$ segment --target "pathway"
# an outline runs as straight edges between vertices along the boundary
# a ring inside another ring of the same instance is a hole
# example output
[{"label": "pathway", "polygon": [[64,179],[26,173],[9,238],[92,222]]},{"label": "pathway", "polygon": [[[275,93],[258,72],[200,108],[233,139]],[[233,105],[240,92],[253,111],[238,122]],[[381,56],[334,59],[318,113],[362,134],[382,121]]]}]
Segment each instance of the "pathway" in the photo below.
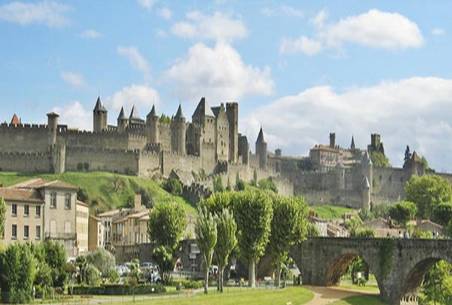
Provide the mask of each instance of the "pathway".
[{"label": "pathway", "polygon": [[335,287],[327,287],[307,286],[303,286],[311,290],[314,294],[314,298],[309,302],[305,305],[327,305],[350,296],[358,295],[371,294],[364,292],[351,290]]}]

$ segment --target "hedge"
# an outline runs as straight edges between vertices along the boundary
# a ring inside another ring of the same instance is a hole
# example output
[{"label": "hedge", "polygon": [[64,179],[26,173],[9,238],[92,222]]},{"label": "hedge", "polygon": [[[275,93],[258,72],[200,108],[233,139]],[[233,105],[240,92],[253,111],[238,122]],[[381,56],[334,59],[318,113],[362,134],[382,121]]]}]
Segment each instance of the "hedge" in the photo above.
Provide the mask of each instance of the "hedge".
[{"label": "hedge", "polygon": [[95,287],[89,286],[77,286],[73,287],[72,294],[75,295],[130,295],[137,294],[135,295],[151,294],[162,293],[166,292],[165,286],[159,285],[140,285],[133,287],[126,285],[106,285],[102,286]]}]

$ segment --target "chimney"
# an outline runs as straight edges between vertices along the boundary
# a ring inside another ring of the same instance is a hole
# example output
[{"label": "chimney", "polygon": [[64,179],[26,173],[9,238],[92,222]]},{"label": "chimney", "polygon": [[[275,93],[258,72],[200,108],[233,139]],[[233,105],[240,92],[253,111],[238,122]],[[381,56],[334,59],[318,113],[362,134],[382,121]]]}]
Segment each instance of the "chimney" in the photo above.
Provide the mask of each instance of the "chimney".
[{"label": "chimney", "polygon": [[335,133],[330,133],[329,137],[330,139],[330,144],[329,144],[331,148],[334,148],[336,146],[335,143]]},{"label": "chimney", "polygon": [[142,199],[141,194],[135,194],[134,199],[134,210],[139,211],[137,210],[141,210],[142,206]]}]

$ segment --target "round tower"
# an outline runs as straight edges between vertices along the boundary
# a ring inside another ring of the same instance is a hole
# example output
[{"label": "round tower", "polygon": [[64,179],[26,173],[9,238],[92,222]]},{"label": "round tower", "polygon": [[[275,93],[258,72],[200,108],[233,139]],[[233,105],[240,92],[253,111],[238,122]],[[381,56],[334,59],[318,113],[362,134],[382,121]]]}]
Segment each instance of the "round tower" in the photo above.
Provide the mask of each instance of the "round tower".
[{"label": "round tower", "polygon": [[171,125],[171,144],[172,152],[180,154],[186,154],[186,121],[184,116],[182,112],[181,105],[179,105],[176,115],[172,118]]},{"label": "round tower", "polygon": [[121,107],[121,110],[119,115],[117,119],[117,126],[119,131],[123,131],[127,128],[128,124],[128,119],[125,115],[124,109],[125,108]]},{"label": "round tower", "polygon": [[148,144],[155,143],[159,143],[159,118],[156,113],[154,104],[149,114],[147,115],[146,120],[146,130],[147,140]]},{"label": "round tower", "polygon": [[59,116],[57,113],[53,112],[47,114],[48,120],[48,131],[49,141],[49,145],[52,146],[56,144],[58,127],[58,120]]}]

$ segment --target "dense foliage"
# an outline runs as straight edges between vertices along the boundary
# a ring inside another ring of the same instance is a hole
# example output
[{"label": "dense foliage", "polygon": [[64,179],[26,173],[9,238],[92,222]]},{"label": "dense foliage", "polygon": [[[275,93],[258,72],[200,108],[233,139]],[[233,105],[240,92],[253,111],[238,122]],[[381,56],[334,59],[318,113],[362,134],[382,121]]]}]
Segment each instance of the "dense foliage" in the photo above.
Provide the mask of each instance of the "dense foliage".
[{"label": "dense foliage", "polygon": [[432,220],[437,223],[443,226],[447,226],[452,219],[452,203],[448,202],[444,202],[437,205],[433,208],[432,216]]},{"label": "dense foliage", "polygon": [[424,297],[422,301],[426,304],[443,304],[445,305],[452,304],[452,265],[444,261],[440,261],[434,265],[425,276],[423,284],[423,293]]},{"label": "dense foliage", "polygon": [[182,196],[182,186],[181,182],[177,179],[173,178],[168,178],[163,184],[163,188],[168,192],[174,195],[180,196],[181,194]]},{"label": "dense foliage", "polygon": [[382,167],[382,168],[391,166],[391,165],[388,158],[384,155],[384,153],[376,151],[374,151],[370,153],[370,157],[373,165],[376,167]]},{"label": "dense foliage", "polygon": [[450,184],[444,178],[434,175],[427,175],[425,176],[412,176],[405,186],[406,196],[406,200],[415,203],[417,207],[417,216],[425,219],[430,218],[432,210],[441,203],[446,202],[452,202],[452,192]]},{"label": "dense foliage", "polygon": [[402,201],[392,205],[389,209],[389,213],[390,217],[396,221],[398,223],[403,226],[406,226],[407,222],[414,219],[416,215],[417,211],[417,207],[415,206],[417,205],[412,202],[406,201]]},{"label": "dense foliage", "polygon": [[6,214],[6,205],[4,200],[1,196],[0,199],[0,238],[3,238],[4,234],[4,229]]},{"label": "dense foliage", "polygon": [[153,253],[153,257],[159,266],[162,278],[165,282],[169,280],[169,276],[168,272],[171,271],[174,266],[175,260],[175,253],[184,234],[186,225],[186,218],[185,213],[181,206],[175,203],[157,205],[150,214],[148,225],[148,233],[151,241],[154,245]]}]

